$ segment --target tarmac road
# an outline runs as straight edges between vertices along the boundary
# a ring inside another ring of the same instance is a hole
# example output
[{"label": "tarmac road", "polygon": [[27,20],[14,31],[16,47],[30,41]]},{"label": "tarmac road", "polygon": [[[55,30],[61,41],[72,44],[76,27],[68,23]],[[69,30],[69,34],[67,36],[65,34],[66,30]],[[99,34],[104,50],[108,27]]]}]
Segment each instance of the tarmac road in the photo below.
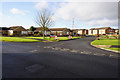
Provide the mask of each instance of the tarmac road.
[{"label": "tarmac road", "polygon": [[2,61],[3,67],[2,72],[3,78],[118,78],[118,54],[116,53],[103,50],[93,47],[90,44],[90,42],[94,40],[97,37],[84,37],[84,38],[73,40],[68,41],[50,42],[45,42],[25,43],[21,43],[3,42],[2,45]]}]

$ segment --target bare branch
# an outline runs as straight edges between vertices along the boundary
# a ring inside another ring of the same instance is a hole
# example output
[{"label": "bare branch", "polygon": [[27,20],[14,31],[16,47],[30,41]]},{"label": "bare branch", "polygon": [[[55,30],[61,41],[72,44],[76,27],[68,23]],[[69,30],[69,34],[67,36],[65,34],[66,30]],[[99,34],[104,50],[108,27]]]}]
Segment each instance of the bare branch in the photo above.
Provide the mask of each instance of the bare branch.
[{"label": "bare branch", "polygon": [[[52,26],[53,22],[52,18],[50,18],[54,15],[48,10],[44,9],[44,10],[39,11],[41,10],[37,11],[37,14],[34,21],[37,23],[35,24],[38,24],[41,28],[42,26],[43,32],[44,33],[44,32],[48,27]],[[42,35],[44,36],[44,34]]]}]

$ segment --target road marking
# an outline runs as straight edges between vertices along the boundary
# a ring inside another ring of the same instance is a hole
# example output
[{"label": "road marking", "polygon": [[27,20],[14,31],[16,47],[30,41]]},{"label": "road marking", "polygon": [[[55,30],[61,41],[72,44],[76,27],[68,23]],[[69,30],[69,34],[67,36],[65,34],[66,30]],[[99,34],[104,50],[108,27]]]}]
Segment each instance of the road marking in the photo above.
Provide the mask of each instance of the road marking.
[{"label": "road marking", "polygon": [[44,66],[38,64],[34,64],[34,65],[29,66],[25,68],[26,70],[33,73],[33,72],[37,72],[39,70],[44,68]]},{"label": "road marking", "polygon": [[79,51],[75,50],[70,50],[70,52],[77,53]]},{"label": "road marking", "polygon": [[35,52],[39,50],[33,50],[29,52]]}]

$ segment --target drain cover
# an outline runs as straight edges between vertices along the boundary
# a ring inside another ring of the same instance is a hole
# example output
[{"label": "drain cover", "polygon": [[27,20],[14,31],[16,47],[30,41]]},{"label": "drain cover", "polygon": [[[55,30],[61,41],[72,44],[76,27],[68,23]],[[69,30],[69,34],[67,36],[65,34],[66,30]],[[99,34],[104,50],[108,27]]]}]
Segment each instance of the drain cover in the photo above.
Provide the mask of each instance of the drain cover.
[{"label": "drain cover", "polygon": [[30,72],[37,72],[39,70],[45,68],[43,66],[38,64],[34,64],[34,65],[29,66],[24,69],[28,70]]}]

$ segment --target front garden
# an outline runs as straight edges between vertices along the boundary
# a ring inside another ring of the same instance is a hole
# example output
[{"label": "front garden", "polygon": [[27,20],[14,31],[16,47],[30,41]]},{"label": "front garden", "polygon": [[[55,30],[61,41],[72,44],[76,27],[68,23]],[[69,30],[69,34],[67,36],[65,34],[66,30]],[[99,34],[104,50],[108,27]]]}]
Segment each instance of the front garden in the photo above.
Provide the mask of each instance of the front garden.
[{"label": "front garden", "polygon": [[[117,51],[120,51],[120,47],[119,49],[120,44],[119,43],[120,39],[117,39],[118,36],[101,36],[92,42],[90,43],[93,45],[98,46],[96,45],[101,45],[102,47],[101,48],[109,49]],[[116,46],[117,47],[112,47],[112,46]],[[104,48],[103,46],[104,44]],[[108,45],[110,46],[107,46]]]},{"label": "front garden", "polygon": [[[56,37],[60,40],[53,39],[55,38],[45,37],[45,39],[42,38],[44,37],[0,37],[0,41],[11,42],[36,42],[49,41],[53,41],[51,42],[55,41],[59,41],[70,40],[72,40],[67,37]],[[82,37],[72,37],[72,39],[77,39]]]}]

